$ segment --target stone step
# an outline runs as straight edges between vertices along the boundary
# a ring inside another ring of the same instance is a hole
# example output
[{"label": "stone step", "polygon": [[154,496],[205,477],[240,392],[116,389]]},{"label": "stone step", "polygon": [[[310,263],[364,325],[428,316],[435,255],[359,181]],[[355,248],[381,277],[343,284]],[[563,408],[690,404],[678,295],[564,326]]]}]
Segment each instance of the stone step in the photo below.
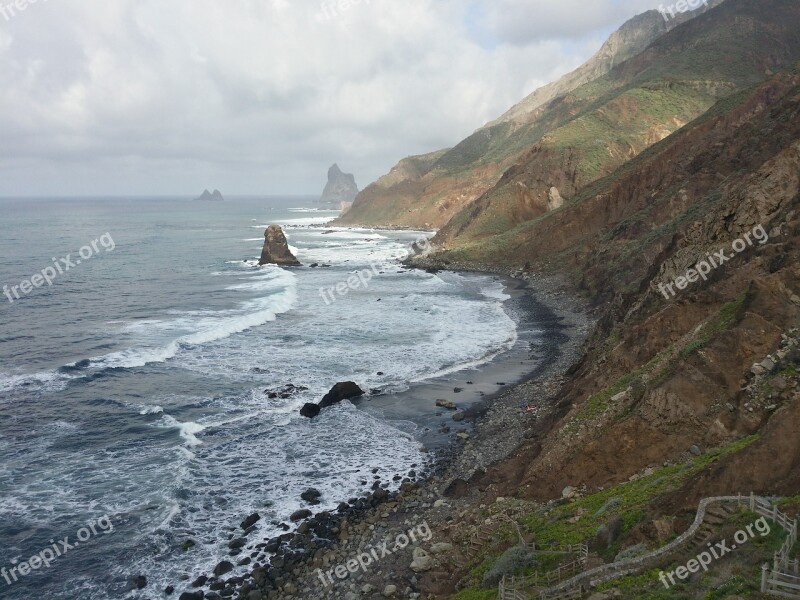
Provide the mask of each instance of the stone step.
[{"label": "stone step", "polygon": [[711,514],[707,513],[705,516],[704,521],[705,524],[721,525],[729,520],[730,515],[725,515]]}]

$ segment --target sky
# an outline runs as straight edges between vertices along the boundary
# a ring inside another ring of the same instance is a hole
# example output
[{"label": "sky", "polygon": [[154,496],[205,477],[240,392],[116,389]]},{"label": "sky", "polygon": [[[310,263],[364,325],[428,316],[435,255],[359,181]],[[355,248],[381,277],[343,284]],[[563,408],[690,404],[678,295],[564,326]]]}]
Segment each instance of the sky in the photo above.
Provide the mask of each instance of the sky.
[{"label": "sky", "polygon": [[453,146],[488,121],[493,120],[532,91],[579,66],[597,51],[609,34],[629,18],[656,6],[657,0],[40,0],[0,0],[0,196],[197,195],[205,188],[217,188],[227,195],[315,195],[321,193],[329,166],[336,161],[344,171],[354,173],[361,189],[389,170],[400,158]]}]

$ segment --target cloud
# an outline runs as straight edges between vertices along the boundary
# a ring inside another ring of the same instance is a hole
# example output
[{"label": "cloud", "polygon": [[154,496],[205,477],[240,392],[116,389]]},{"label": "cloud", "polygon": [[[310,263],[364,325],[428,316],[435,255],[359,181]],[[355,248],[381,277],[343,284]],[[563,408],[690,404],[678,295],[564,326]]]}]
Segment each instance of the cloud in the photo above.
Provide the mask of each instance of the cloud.
[{"label": "cloud", "polygon": [[573,0],[543,1],[519,0],[496,0],[486,6],[486,27],[499,39],[512,44],[525,44],[544,39],[559,39],[563,40],[580,39],[597,32],[616,29],[624,20],[654,7],[652,0]]},{"label": "cloud", "polygon": [[643,2],[601,0],[602,11],[571,0],[554,3],[535,0],[335,0],[270,0],[171,0],[70,0],[40,0],[7,20],[0,15],[0,183],[0,195],[75,194],[195,194],[204,187],[217,187],[228,193],[319,193],[331,162],[355,173],[362,187],[389,169],[401,157],[452,145],[544,83],[578,65],[598,48],[607,28],[619,26]]}]

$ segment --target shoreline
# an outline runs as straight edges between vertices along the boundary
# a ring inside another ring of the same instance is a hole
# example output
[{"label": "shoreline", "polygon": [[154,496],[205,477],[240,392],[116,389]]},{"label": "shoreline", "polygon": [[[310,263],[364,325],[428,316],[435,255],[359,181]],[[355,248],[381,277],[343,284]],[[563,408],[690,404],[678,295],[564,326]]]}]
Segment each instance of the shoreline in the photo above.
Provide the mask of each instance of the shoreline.
[{"label": "shoreline", "polygon": [[[439,452],[446,451],[459,441],[456,435],[467,425],[471,425],[496,399],[509,390],[528,381],[548,366],[552,359],[550,353],[566,340],[559,326],[553,326],[554,316],[545,305],[535,299],[535,292],[526,281],[503,275],[484,273],[470,273],[476,275],[490,276],[495,281],[500,281],[508,298],[503,301],[503,309],[514,322],[516,338],[510,348],[499,351],[489,358],[472,367],[464,366],[454,371],[413,383],[406,390],[384,394],[380,393],[352,401],[358,408],[395,425],[408,421],[416,426],[415,437],[429,451]],[[436,405],[437,399],[452,403],[456,408],[440,407]]]},{"label": "shoreline", "polygon": [[[406,416],[429,429],[416,439],[434,453],[422,472],[395,477],[395,484],[402,480],[398,490],[390,493],[376,482],[371,493],[340,503],[337,511],[312,514],[300,522],[296,530],[260,542],[248,539],[245,558],[235,554],[228,563],[244,561],[250,571],[250,577],[230,577],[197,574],[211,590],[202,596],[198,587],[189,588],[181,597],[187,600],[233,597],[251,600],[291,600],[303,598],[349,598],[370,597],[364,590],[384,591],[382,571],[366,572],[359,578],[359,589],[354,588],[355,575],[327,588],[319,570],[357,554],[355,550],[378,542],[398,515],[423,512],[447,506],[444,499],[464,496],[471,480],[492,464],[509,456],[525,439],[528,430],[548,409],[547,401],[557,391],[567,370],[581,358],[581,349],[593,326],[585,302],[568,292],[565,282],[553,277],[519,278],[518,274],[484,269],[464,269],[450,265],[440,270],[502,277],[505,291],[512,297],[504,302],[504,308],[516,322],[519,334],[513,348],[484,364],[412,386],[408,391],[358,401],[359,408],[396,422],[399,417],[392,413],[403,399],[414,396],[416,407],[429,411]],[[473,385],[465,385],[457,400],[464,421],[452,422],[452,411],[434,407],[436,398],[447,399],[446,389],[455,379],[471,379]],[[524,346],[533,340],[533,325],[545,326],[538,332],[536,352],[526,355]],[[436,424],[450,422],[450,431],[439,432]],[[531,403],[539,408],[538,416],[525,411]],[[496,380],[494,392],[485,392],[490,380]],[[502,371],[510,381],[499,380],[496,375]],[[405,597],[418,597],[410,586]],[[395,524],[408,529],[410,520]],[[402,564],[387,559],[387,563],[399,568]],[[371,575],[377,577],[374,583],[367,582]],[[407,555],[406,570],[412,557]],[[421,516],[412,525],[422,523]],[[415,264],[414,268],[431,268]]]}]

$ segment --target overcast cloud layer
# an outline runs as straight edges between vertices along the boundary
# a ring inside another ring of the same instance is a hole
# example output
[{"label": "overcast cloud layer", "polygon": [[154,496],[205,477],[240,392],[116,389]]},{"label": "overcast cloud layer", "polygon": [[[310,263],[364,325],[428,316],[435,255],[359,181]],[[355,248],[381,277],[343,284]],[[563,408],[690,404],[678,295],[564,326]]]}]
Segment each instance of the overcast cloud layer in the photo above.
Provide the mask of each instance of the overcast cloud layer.
[{"label": "overcast cloud layer", "polygon": [[8,7],[0,17],[0,195],[196,195],[204,188],[218,188],[227,194],[319,194],[331,162],[355,174],[361,188],[384,173],[402,157],[451,146],[543,84],[580,65],[598,49],[608,34],[630,17],[656,5],[655,0],[364,0],[343,10],[317,0],[40,0],[11,16]]}]

